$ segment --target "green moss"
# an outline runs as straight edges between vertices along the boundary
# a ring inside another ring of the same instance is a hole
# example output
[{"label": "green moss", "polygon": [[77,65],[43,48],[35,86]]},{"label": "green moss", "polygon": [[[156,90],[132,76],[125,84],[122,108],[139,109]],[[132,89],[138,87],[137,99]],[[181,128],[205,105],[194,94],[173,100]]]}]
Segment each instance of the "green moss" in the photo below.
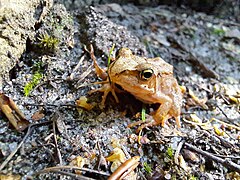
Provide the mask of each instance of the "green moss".
[{"label": "green moss", "polygon": [[150,165],[148,164],[146,163],[148,162],[145,162],[143,163],[144,169],[149,175],[152,171],[152,169]]},{"label": "green moss", "polygon": [[167,155],[171,160],[173,157],[174,150],[170,147],[169,146],[166,152]]},{"label": "green moss", "polygon": [[34,73],[32,77],[32,80],[25,85],[23,91],[24,91],[24,95],[27,96],[29,96],[30,92],[38,85],[43,76],[42,69],[43,65],[42,62],[38,62],[34,64],[32,68]]},{"label": "green moss", "polygon": [[193,175],[192,174],[189,178],[189,180],[198,180],[198,178]]},{"label": "green moss", "polygon": [[39,46],[43,49],[50,50],[48,51],[52,51],[56,50],[59,44],[59,40],[56,38],[47,34],[46,32],[45,34],[41,34],[38,38],[39,42]]},{"label": "green moss", "polygon": [[24,94],[25,96],[29,96],[30,93],[33,89],[34,88],[38,85],[43,76],[41,73],[37,72],[35,72],[33,76],[31,81],[26,84],[24,88]]},{"label": "green moss", "polygon": [[218,36],[223,36],[225,33],[226,32],[222,29],[220,28],[213,28],[212,31],[212,33]]}]

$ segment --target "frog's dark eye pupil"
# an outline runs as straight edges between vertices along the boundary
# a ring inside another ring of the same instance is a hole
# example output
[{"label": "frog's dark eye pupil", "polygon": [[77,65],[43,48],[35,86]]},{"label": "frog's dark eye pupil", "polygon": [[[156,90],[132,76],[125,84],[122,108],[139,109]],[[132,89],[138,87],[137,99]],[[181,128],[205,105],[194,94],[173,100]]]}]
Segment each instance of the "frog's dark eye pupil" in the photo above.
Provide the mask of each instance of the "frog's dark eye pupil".
[{"label": "frog's dark eye pupil", "polygon": [[153,70],[151,69],[144,69],[146,70],[142,70],[140,74],[140,77],[145,80],[147,80],[152,77],[153,73]]}]

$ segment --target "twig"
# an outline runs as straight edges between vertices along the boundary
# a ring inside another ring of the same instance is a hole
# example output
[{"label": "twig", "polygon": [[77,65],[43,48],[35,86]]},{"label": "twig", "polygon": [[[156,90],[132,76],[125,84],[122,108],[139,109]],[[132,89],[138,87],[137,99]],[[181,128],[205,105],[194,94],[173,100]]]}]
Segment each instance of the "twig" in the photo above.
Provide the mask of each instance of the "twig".
[{"label": "twig", "polygon": [[59,162],[60,165],[62,165],[62,158],[61,153],[58,147],[56,135],[56,124],[59,118],[61,118],[61,115],[59,111],[57,110],[56,110],[51,119],[53,124],[53,133],[55,148],[56,149]]},{"label": "twig", "polygon": [[217,119],[215,118],[211,118],[215,121],[217,121],[217,122],[229,127],[236,129],[239,131],[240,131],[240,126],[238,126],[231,124],[225,122]]},{"label": "twig", "polygon": [[51,0],[49,1],[43,1],[44,4],[42,4],[43,6],[43,8],[39,18],[36,23],[37,24],[41,23],[45,16],[46,16],[53,5],[53,1]]},{"label": "twig", "polygon": [[79,84],[91,73],[93,66],[94,65],[90,65],[87,70],[82,73],[78,78],[79,79],[77,83],[76,82],[77,85],[76,86],[78,90],[80,85]]},{"label": "twig", "polygon": [[[95,180],[95,179],[83,176],[83,175],[76,174],[72,173],[59,170],[52,170],[47,172],[58,173],[63,175],[70,176],[72,178],[80,180]],[[48,173],[46,172],[41,172],[44,173]]]},{"label": "twig", "polygon": [[22,140],[19,144],[12,152],[5,160],[1,165],[0,168],[0,172],[7,164],[17,152],[22,145],[25,141],[31,132],[32,128],[32,127],[37,126],[39,126],[44,124],[48,124],[51,122],[49,121],[45,122],[44,122],[36,124],[30,124],[28,128],[28,130],[26,134]]},{"label": "twig", "polygon": [[186,149],[192,150],[202,155],[207,157],[208,158],[212,159],[212,160],[222,164],[224,166],[230,169],[239,173],[240,173],[240,165],[237,164],[227,159],[223,159],[216,156],[210,153],[197,148],[197,147],[194,146],[190,144],[185,142],[184,145],[188,148]]},{"label": "twig", "polygon": [[228,121],[229,119],[229,118],[225,112],[223,110],[217,103],[216,106],[226,118]]},{"label": "twig", "polygon": [[67,79],[59,78],[50,78],[52,79],[48,79],[44,81],[39,83],[38,85],[37,83],[37,87],[36,85],[33,90],[37,89],[42,86],[44,85],[48,85],[51,84],[51,81],[67,81]]},{"label": "twig", "polygon": [[127,160],[116,169],[111,175],[108,179],[109,180],[123,179],[124,178],[138,166],[140,162],[139,163],[140,159],[140,156],[135,156]]},{"label": "twig", "polygon": [[215,156],[223,158],[227,158],[236,159],[240,159],[240,156],[230,156],[217,154]]},{"label": "twig", "polygon": [[46,168],[37,172],[33,174],[33,176],[38,175],[43,173],[52,172],[52,170],[58,170],[65,169],[74,170],[78,170],[87,172],[96,174],[106,176],[110,176],[110,174],[100,171],[94,170],[87,168],[82,168],[75,166],[54,166],[56,167],[52,167]]},{"label": "twig", "polygon": [[172,47],[177,46],[177,48],[178,48],[186,54],[188,55],[183,59],[185,59],[192,64],[194,68],[199,68],[201,71],[202,75],[207,76],[205,77],[216,78],[218,79],[219,77],[219,75],[214,71],[206,66],[201,60],[197,58],[192,54],[190,50],[186,50],[188,49],[182,45],[181,44],[181,43],[177,41],[177,40],[172,37],[168,36],[170,37],[167,37],[169,41],[170,42]]},{"label": "twig", "polygon": [[174,156],[174,160],[175,164],[179,165],[179,161],[178,160],[179,154],[182,148],[185,141],[183,140],[179,143]]},{"label": "twig", "polygon": [[75,75],[75,71],[79,68],[83,61],[85,57],[85,55],[83,55],[80,59],[78,63],[74,68],[72,72],[69,77],[69,80],[73,80]]},{"label": "twig", "polygon": [[98,172],[100,170],[100,166],[103,165],[104,165],[104,168],[107,169],[107,164],[106,160],[102,154],[102,152],[100,146],[99,141],[97,141],[97,147],[99,152],[99,156],[98,167],[97,165]]},{"label": "twig", "polygon": [[67,106],[72,107],[77,107],[77,105],[73,104],[61,104],[57,105],[53,104],[34,104],[26,103],[22,105],[26,106],[30,106],[43,107],[49,106],[52,107],[50,106],[55,107],[69,107]]}]

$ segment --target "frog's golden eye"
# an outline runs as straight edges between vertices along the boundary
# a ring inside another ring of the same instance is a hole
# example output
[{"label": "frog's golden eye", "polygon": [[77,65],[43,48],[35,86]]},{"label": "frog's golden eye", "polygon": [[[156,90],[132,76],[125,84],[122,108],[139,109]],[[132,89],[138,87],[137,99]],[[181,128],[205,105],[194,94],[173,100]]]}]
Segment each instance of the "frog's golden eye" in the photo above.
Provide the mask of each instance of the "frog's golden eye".
[{"label": "frog's golden eye", "polygon": [[151,78],[154,73],[152,69],[145,69],[141,71],[140,74],[140,78],[144,80],[147,80]]}]

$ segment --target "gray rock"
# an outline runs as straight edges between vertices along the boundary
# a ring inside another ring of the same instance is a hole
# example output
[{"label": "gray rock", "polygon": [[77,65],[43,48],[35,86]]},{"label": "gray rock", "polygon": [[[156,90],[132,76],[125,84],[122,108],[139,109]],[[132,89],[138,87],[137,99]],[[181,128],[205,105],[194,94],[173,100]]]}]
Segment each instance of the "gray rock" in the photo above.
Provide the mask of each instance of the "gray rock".
[{"label": "gray rock", "polygon": [[34,26],[37,17],[35,13],[37,8],[40,4],[40,0],[34,0],[30,1],[26,0],[17,1],[13,0],[6,1],[1,1],[0,4],[0,45],[1,43],[0,50],[0,90],[3,88],[1,83],[3,78],[8,79],[8,72],[14,67],[16,63],[19,59],[24,51],[26,47],[26,41],[29,36],[33,35],[34,31]]},{"label": "gray rock", "polygon": [[93,44],[95,50],[101,54],[102,52],[106,55],[108,54],[111,47],[115,44],[115,49],[118,49],[122,47],[127,47],[131,49],[134,53],[141,55],[146,55],[146,51],[145,47],[139,40],[137,36],[136,36],[125,27],[112,22],[105,16],[101,14],[101,10],[96,7],[89,7],[84,13],[78,16],[81,28],[80,30],[81,32],[81,42],[84,44]]}]

